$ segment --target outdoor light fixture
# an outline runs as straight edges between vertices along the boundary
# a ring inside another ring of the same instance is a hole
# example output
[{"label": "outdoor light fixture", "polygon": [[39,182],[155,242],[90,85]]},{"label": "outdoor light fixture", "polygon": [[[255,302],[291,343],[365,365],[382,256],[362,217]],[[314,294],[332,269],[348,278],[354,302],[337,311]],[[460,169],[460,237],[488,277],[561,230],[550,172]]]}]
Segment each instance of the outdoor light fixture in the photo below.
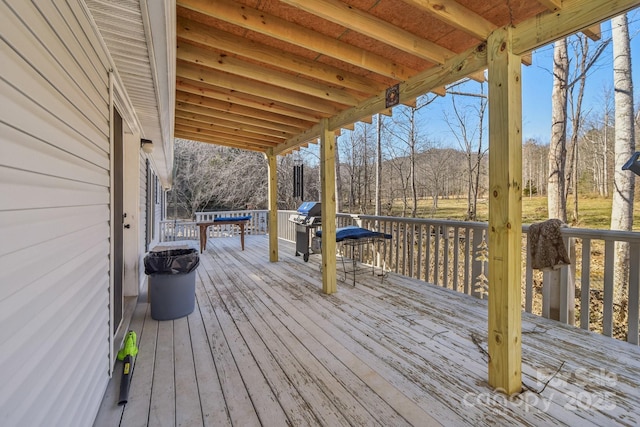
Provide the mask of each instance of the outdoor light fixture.
[{"label": "outdoor light fixture", "polygon": [[141,142],[141,147],[144,152],[148,154],[152,153],[154,146],[153,148],[153,143],[151,140],[147,139],[141,139],[140,144]]},{"label": "outdoor light fixture", "polygon": [[635,152],[622,168],[624,170],[630,170],[635,173],[635,174],[640,176],[640,152]]}]

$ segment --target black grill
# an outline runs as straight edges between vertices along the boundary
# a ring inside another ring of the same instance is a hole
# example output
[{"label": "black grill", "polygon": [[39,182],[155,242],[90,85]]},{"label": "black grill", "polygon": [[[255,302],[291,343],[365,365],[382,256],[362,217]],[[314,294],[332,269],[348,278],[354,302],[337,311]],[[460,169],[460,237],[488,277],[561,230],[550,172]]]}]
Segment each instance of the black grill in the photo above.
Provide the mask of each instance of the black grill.
[{"label": "black grill", "polygon": [[309,239],[310,232],[321,226],[321,202],[303,202],[297,210],[297,214],[290,214],[289,221],[296,224],[296,256],[302,255],[305,262],[308,262],[310,251]]}]

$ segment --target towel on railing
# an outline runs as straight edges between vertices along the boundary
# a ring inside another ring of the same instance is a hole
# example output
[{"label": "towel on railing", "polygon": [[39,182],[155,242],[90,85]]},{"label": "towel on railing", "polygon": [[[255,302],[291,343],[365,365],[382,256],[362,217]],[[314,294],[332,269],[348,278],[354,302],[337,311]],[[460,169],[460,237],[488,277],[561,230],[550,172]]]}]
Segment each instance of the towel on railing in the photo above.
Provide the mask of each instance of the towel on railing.
[{"label": "towel on railing", "polygon": [[531,224],[528,233],[528,238],[530,247],[532,268],[542,270],[554,270],[570,263],[566,248],[561,233],[562,221],[558,219],[550,219],[540,223]]}]

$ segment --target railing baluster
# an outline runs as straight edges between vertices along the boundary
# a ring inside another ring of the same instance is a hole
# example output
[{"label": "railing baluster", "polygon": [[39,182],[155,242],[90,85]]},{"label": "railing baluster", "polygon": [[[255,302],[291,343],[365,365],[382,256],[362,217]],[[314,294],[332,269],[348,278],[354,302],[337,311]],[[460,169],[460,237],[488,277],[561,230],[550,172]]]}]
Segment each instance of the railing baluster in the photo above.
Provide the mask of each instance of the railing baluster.
[{"label": "railing baluster", "polygon": [[409,236],[410,234],[410,240],[408,243],[409,250],[408,253],[409,266],[408,264],[409,272],[409,277],[414,277],[414,262],[415,246],[414,241],[415,243],[415,224],[412,223],[410,226]]},{"label": "railing baluster", "polygon": [[434,283],[437,285],[441,285],[439,271],[440,264],[438,260],[440,256],[440,238],[442,231],[442,226],[438,224],[435,227],[435,234],[434,239],[435,237],[434,260]]},{"label": "railing baluster", "polygon": [[449,243],[450,239],[449,238],[449,234],[450,228],[447,226],[443,226],[443,243],[444,247],[443,251],[444,255],[443,264],[443,287],[448,288],[449,286]]},{"label": "railing baluster", "polygon": [[527,249],[525,277],[525,311],[531,314],[533,303],[533,270],[531,266],[531,256],[530,241],[527,236]]},{"label": "railing baluster", "polygon": [[614,290],[614,262],[615,242],[611,240],[605,240],[605,258],[604,279],[603,314],[603,334],[607,336],[613,336],[613,312]]},{"label": "railing baluster", "polygon": [[627,342],[638,345],[639,344],[640,300],[640,243],[630,244],[630,260],[629,279],[628,302],[628,325]]},{"label": "railing baluster", "polygon": [[431,241],[432,225],[426,225],[426,245],[425,268],[425,281],[430,283],[431,272],[430,274],[431,260]]},{"label": "railing baluster", "polygon": [[581,277],[581,299],[580,322],[581,329],[590,330],[590,270],[591,239],[587,238],[582,238],[582,254]]},{"label": "railing baluster", "polygon": [[423,233],[424,225],[419,223],[418,228],[418,244],[417,267],[417,276],[418,280],[421,280],[422,272],[422,264],[423,266],[422,257]]},{"label": "railing baluster", "polygon": [[471,280],[470,275],[470,257],[473,255],[470,255],[470,242],[471,228],[466,226],[465,231],[464,256],[464,293],[470,296],[471,292],[471,288],[470,284]]}]

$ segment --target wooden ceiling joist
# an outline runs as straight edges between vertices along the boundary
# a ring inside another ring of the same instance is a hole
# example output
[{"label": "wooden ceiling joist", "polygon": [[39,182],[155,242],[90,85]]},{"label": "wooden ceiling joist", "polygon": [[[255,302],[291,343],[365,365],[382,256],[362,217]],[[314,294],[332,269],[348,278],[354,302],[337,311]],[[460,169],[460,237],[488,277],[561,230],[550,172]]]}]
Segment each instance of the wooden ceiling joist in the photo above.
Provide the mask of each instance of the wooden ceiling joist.
[{"label": "wooden ceiling joist", "polygon": [[261,145],[255,145],[242,141],[235,141],[230,139],[209,137],[201,134],[186,131],[176,130],[174,136],[177,138],[181,138],[200,142],[235,148],[252,151],[260,152],[264,152],[271,147]]},{"label": "wooden ceiling joist", "polygon": [[513,37],[514,53],[521,54],[545,45],[568,35],[573,34],[598,23],[616,16],[638,6],[638,0],[603,1],[599,0],[562,0],[562,8],[553,13],[540,14],[536,18],[525,21],[514,28]]},{"label": "wooden ceiling joist", "polygon": [[272,131],[278,132],[284,134],[289,134],[293,135],[302,131],[305,127],[288,126],[282,123],[274,123],[263,119],[259,117],[254,117],[250,115],[236,114],[229,114],[228,112],[180,101],[178,100],[176,104],[176,111],[187,113],[200,115],[210,121],[216,121],[220,119],[236,123],[240,125],[249,125],[265,132]]},{"label": "wooden ceiling joist", "polygon": [[[276,123],[282,123],[288,125],[307,127],[319,121],[322,115],[316,112],[305,109],[293,107],[276,101],[245,94],[241,97],[234,91],[215,87],[204,83],[182,78],[176,83],[177,93],[176,99],[182,101],[214,108],[220,108],[218,101],[224,103],[227,107],[221,110],[232,112],[238,111],[242,114],[251,111],[261,111],[265,120]],[[253,117],[263,117],[258,113],[246,114]],[[215,102],[215,106],[210,106],[210,101]]]},{"label": "wooden ceiling joist", "polygon": [[186,119],[182,119],[179,124],[175,124],[177,129],[186,130],[193,132],[214,136],[219,136],[227,138],[235,138],[250,141],[256,144],[263,144],[267,146],[276,145],[282,143],[285,139],[272,136],[258,134],[235,128],[230,128],[216,125],[214,122],[207,125],[197,121]]},{"label": "wooden ceiling joist", "polygon": [[382,84],[369,80],[350,72],[298,56],[286,53],[281,50],[262,45],[250,40],[220,31],[216,31],[200,23],[183,18],[178,18],[178,25],[177,32],[179,39],[208,46],[213,49],[217,49],[293,72],[310,78],[325,82],[335,87],[344,87],[365,94],[371,95],[385,88]]},{"label": "wooden ceiling joist", "polygon": [[503,28],[509,28],[512,51],[525,64],[531,64],[534,49],[579,31],[593,38],[599,37],[599,22],[638,6],[637,0],[533,0],[526,2],[507,2],[500,0],[476,2],[449,0],[215,0],[177,0],[177,57],[176,128],[194,135],[215,131],[223,135],[207,135],[208,140],[240,142],[227,132],[243,132],[251,149],[256,149],[255,137],[263,138],[260,147],[274,147],[274,153],[286,153],[318,140],[321,130],[317,124],[325,117],[331,132],[352,128],[355,122],[369,120],[375,113],[392,114],[386,99],[386,89],[399,84],[399,105],[415,105],[416,98],[429,92],[444,95],[443,88],[465,77],[481,82],[492,78],[485,75],[487,64],[486,44],[490,36]]},{"label": "wooden ceiling joist", "polygon": [[473,36],[479,40],[486,40],[490,33],[498,27],[480,15],[461,5],[457,1],[451,0],[403,0],[404,2],[412,5],[433,15],[442,21]]},{"label": "wooden ceiling joist", "polygon": [[257,148],[265,149],[277,146],[279,142],[271,142],[258,138],[250,138],[235,134],[231,132],[227,133],[222,131],[211,131],[203,129],[199,127],[179,124],[175,125],[176,132],[180,132],[194,136],[198,136],[204,138],[221,140],[232,141],[238,144],[245,144]]},{"label": "wooden ceiling joist", "polygon": [[313,97],[305,96],[287,89],[263,83],[253,79],[246,79],[240,76],[229,74],[187,63],[179,62],[177,66],[177,72],[178,78],[184,78],[198,82],[199,81],[215,87],[219,87],[232,90],[241,94],[246,93],[261,97],[265,99],[277,98],[280,102],[320,112],[329,115],[335,114],[341,110],[339,106],[333,103]]},{"label": "wooden ceiling joist", "polygon": [[277,130],[267,129],[261,126],[255,126],[245,123],[241,123],[237,121],[211,117],[211,115],[203,115],[179,109],[176,109],[176,118],[180,118],[180,124],[193,123],[199,123],[202,125],[221,127],[255,134],[269,136],[279,138],[285,140],[297,133],[287,133]]},{"label": "wooden ceiling joist", "polygon": [[446,59],[454,55],[451,51],[427,40],[418,37],[410,33],[360,10],[352,8],[337,0],[281,0],[282,2],[316,15],[328,21],[336,23],[357,32],[411,54],[438,64],[444,63]]},{"label": "wooden ceiling joist", "polygon": [[353,106],[367,97],[363,95],[357,95],[344,90],[333,88],[321,83],[297,78],[295,75],[271,69],[265,69],[254,64],[231,57],[224,54],[217,54],[209,50],[183,43],[178,43],[177,58],[182,61],[214,70],[272,85],[288,90],[301,93],[307,96],[322,99],[331,102]]},{"label": "wooden ceiling joist", "polygon": [[279,40],[317,52],[321,54],[336,58],[342,61],[385,76],[402,80],[407,79],[417,71],[392,62],[381,56],[361,49],[357,47],[323,35],[312,30],[280,18],[249,7],[240,5],[230,0],[217,0],[213,2],[206,0],[180,0],[180,6],[184,7],[203,14]]}]

